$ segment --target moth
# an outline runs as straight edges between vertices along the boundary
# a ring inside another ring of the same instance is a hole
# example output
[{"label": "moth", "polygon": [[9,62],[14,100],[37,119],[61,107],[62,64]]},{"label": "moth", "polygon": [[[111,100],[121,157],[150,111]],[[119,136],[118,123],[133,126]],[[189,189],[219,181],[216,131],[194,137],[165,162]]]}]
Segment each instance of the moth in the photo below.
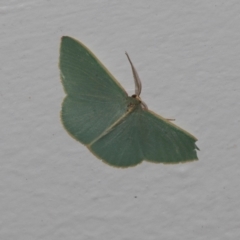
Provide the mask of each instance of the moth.
[{"label": "moth", "polygon": [[142,162],[143,160],[158,163],[177,163],[198,160],[196,151],[198,148],[195,143],[197,140],[194,136],[174,124],[169,120],[149,110],[147,106],[140,97],[142,86],[139,76],[128,54],[126,53],[128,59],[132,70],[135,84],[135,94],[130,97],[115,78],[89,49],[82,43],[70,37],[65,36],[61,39],[59,67],[62,82],[66,95],[62,104],[61,119],[64,126],[68,133],[78,141],[85,145],[96,157],[113,166],[120,167],[128,167],[136,165]]}]

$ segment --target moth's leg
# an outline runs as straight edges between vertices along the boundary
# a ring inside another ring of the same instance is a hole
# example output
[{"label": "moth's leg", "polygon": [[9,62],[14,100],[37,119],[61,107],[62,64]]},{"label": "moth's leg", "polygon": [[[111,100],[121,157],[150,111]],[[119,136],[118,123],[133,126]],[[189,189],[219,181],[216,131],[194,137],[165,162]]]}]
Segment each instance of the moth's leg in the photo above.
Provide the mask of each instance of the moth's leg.
[{"label": "moth's leg", "polygon": [[141,100],[141,104],[142,108],[148,110],[148,105],[147,107],[146,103]]},{"label": "moth's leg", "polygon": [[175,119],[170,119],[166,118],[167,121],[175,121]]}]

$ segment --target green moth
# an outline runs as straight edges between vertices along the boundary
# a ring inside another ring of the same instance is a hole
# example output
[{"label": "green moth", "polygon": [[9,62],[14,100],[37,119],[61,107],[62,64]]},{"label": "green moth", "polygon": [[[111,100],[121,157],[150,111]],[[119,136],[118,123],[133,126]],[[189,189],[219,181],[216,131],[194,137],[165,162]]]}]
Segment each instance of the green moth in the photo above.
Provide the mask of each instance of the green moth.
[{"label": "green moth", "polygon": [[198,139],[169,121],[171,119],[166,119],[150,111],[140,97],[141,89],[141,81],[128,55],[126,54],[131,66],[135,83],[135,95],[129,96],[119,83],[88,48],[78,41],[70,37],[63,36],[61,40],[60,55],[60,60],[59,64],[62,83],[67,96],[65,98],[62,104],[61,118],[64,126],[70,135],[83,144],[87,146],[92,153],[105,162],[113,166],[120,167],[126,167],[133,166],[140,163],[144,160],[157,163],[176,163],[197,160],[196,148],[198,149],[195,143]]}]

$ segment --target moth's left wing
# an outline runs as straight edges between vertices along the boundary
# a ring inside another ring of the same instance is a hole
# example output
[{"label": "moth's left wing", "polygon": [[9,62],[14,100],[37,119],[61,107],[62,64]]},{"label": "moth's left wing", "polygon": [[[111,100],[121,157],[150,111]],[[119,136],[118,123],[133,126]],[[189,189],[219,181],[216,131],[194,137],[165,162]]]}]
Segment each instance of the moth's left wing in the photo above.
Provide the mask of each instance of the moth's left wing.
[{"label": "moth's left wing", "polygon": [[126,167],[133,166],[144,160],[153,162],[166,163],[176,163],[197,160],[196,148],[195,141],[196,143],[196,138],[180,128],[163,118],[148,110],[144,110],[139,106],[136,110],[129,114],[110,131],[95,142],[89,147],[92,152],[104,161],[114,166],[121,167]]}]

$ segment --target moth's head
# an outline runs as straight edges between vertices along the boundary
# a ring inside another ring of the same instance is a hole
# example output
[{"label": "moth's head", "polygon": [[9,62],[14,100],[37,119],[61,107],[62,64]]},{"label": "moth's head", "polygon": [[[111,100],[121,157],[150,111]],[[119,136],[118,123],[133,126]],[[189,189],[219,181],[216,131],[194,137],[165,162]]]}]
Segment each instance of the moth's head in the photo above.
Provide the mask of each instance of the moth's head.
[{"label": "moth's head", "polygon": [[133,99],[135,99],[137,107],[138,106],[140,105],[142,108],[143,109],[148,109],[147,104],[146,106],[146,102],[145,104],[141,99],[140,96],[139,96],[135,94],[134,94],[130,97]]},{"label": "moth's head", "polygon": [[140,96],[139,96],[135,94],[134,93],[131,97],[131,98],[136,99],[139,104],[141,104],[142,101],[141,100]]},{"label": "moth's head", "polygon": [[134,96],[133,94],[130,98],[129,96],[128,99],[127,111],[131,111],[135,109],[141,105],[141,101],[140,97],[134,94]]}]

